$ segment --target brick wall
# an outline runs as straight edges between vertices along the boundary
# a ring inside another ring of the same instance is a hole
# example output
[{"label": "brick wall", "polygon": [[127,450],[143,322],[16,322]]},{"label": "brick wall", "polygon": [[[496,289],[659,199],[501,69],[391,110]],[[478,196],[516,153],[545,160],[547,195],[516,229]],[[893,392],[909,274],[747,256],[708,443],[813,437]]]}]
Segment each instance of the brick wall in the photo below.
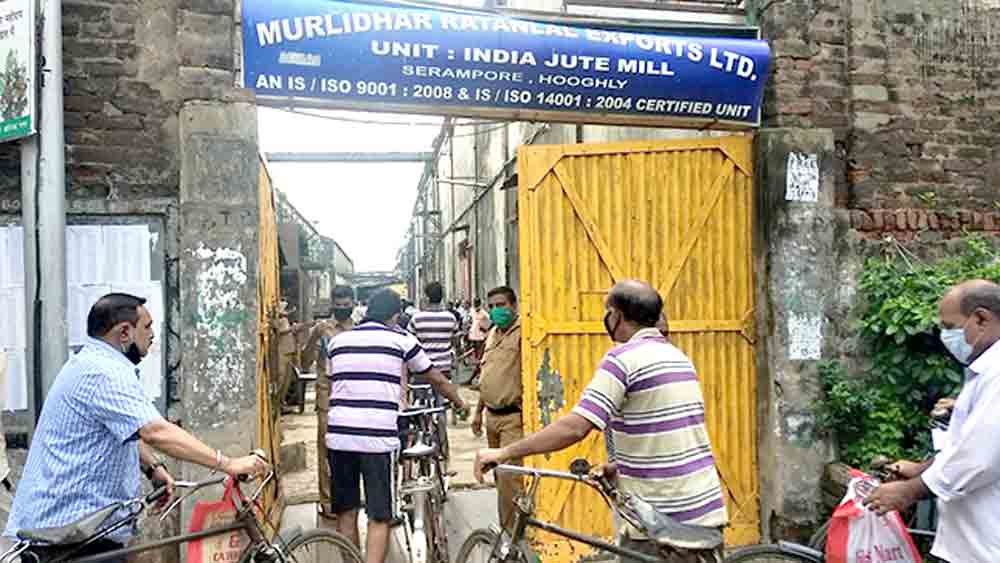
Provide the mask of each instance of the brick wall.
[{"label": "brick wall", "polygon": [[1000,35],[990,30],[1000,27],[1000,4],[992,0],[960,0],[947,2],[828,0],[791,0],[784,2],[754,2],[765,37],[771,41],[776,63],[765,101],[765,126],[833,128],[837,142],[837,205],[859,211],[852,214],[852,226],[864,233],[981,230],[995,230],[1000,202],[1000,46]]},{"label": "brick wall", "polygon": [[[133,201],[177,196],[180,174],[178,112],[183,102],[193,99],[228,100],[247,99],[248,93],[235,90],[234,21],[234,0],[159,0],[112,1],[66,0],[63,4],[65,122],[68,199],[117,199]],[[16,202],[19,198],[19,153],[16,143],[0,146],[0,199]]]}]

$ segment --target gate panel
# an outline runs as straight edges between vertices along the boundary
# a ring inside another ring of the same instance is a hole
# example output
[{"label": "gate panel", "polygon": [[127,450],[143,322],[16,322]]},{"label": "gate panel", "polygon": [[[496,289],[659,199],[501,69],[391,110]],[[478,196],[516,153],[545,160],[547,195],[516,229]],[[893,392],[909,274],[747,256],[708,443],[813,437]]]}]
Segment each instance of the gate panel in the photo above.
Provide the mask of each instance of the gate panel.
[{"label": "gate panel", "polygon": [[[750,137],[734,136],[694,140],[552,146],[526,146],[519,148],[519,192],[525,421],[526,431],[534,432],[573,408],[602,356],[611,346],[602,324],[605,291],[619,279],[634,277],[652,282],[665,298],[673,341],[695,361],[705,394],[708,426],[727,492],[730,523],[726,540],[733,545],[759,540],[758,487],[756,465],[756,381],[752,323],[754,304],[752,237],[753,200]],[[540,516],[576,530],[611,536],[610,515],[598,496],[582,486],[563,482],[544,483],[537,498]],[[528,459],[530,465],[566,470],[572,458],[585,457],[593,462],[605,459],[604,437],[596,434],[566,452]],[[586,547],[542,534],[535,539],[544,561],[575,561],[589,552]]]}]

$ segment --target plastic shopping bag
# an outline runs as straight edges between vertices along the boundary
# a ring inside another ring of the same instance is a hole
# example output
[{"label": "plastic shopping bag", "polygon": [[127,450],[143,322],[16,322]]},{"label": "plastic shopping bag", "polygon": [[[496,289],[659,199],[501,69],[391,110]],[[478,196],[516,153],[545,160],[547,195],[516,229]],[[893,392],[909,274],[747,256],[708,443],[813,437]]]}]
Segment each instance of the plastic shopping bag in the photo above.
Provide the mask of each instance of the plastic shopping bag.
[{"label": "plastic shopping bag", "polygon": [[864,507],[862,503],[874,479],[858,470],[852,470],[852,478],[848,486],[848,493],[833,514],[826,545],[826,562],[831,563],[922,563],[922,558],[898,512],[892,512],[882,516]]},{"label": "plastic shopping bag", "polygon": [[[249,539],[243,530],[237,530],[228,533],[188,542],[187,563],[225,563],[238,561],[243,550],[249,543]],[[193,509],[189,532],[195,532],[230,523],[235,519],[237,513],[233,497],[234,481],[228,480],[222,499],[215,501],[198,501]]]}]

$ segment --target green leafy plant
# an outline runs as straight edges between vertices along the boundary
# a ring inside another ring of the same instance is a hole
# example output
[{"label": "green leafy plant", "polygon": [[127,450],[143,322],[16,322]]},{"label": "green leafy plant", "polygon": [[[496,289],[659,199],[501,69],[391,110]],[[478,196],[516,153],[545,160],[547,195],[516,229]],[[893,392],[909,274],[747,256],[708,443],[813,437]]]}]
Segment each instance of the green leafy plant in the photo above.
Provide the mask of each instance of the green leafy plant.
[{"label": "green leafy plant", "polygon": [[962,383],[962,369],[939,344],[935,331],[938,317],[938,302],[946,290],[954,284],[971,279],[986,279],[1000,282],[1000,253],[992,242],[973,236],[963,241],[960,250],[936,261],[924,262],[893,242],[885,255],[867,261],[859,282],[859,295],[862,303],[858,327],[870,364],[861,374],[849,374],[839,362],[824,362],[818,369],[825,396],[816,408],[820,428],[833,434],[838,444],[842,461],[857,467],[866,467],[875,456],[920,458],[929,452],[928,413],[937,399],[956,395]]}]

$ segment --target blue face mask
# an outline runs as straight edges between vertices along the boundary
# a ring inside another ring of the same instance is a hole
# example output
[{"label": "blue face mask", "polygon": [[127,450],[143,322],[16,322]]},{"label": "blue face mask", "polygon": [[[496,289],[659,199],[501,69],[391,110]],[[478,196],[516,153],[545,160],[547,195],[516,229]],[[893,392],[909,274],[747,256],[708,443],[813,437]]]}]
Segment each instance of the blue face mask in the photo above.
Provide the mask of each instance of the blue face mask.
[{"label": "blue face mask", "polygon": [[964,325],[960,328],[942,329],[940,337],[942,343],[957,360],[964,365],[968,365],[974,349],[973,345],[968,343],[965,337],[965,330]]}]

